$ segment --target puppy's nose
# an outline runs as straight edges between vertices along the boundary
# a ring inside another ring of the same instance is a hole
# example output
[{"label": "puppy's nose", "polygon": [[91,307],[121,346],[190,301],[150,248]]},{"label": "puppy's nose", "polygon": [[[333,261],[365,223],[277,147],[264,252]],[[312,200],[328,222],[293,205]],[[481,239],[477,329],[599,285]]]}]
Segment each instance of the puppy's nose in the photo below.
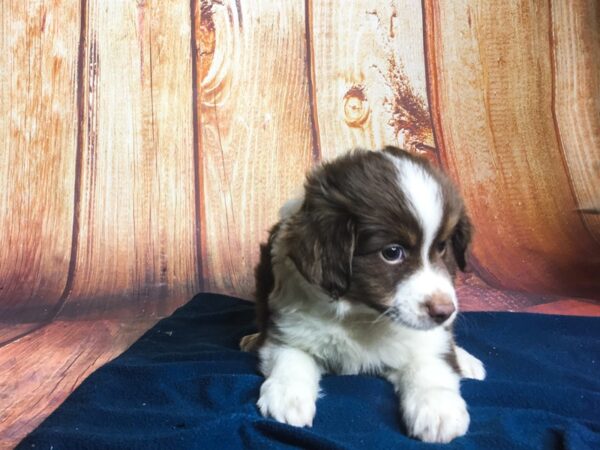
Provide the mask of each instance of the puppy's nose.
[{"label": "puppy's nose", "polygon": [[455,307],[451,299],[444,295],[439,295],[435,294],[426,299],[425,306],[429,315],[436,323],[440,324],[447,320],[455,311]]}]

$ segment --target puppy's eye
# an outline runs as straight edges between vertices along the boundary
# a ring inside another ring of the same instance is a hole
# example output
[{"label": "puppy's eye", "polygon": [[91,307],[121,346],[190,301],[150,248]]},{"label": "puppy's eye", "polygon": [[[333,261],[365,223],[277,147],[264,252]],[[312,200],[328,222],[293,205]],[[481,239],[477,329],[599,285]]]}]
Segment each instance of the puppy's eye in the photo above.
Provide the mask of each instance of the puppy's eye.
[{"label": "puppy's eye", "polygon": [[380,253],[383,259],[387,262],[396,264],[400,263],[404,260],[406,255],[403,247],[397,244],[391,244],[382,249]]},{"label": "puppy's eye", "polygon": [[437,252],[443,255],[445,253],[447,246],[447,241],[441,241],[436,244],[436,248]]}]

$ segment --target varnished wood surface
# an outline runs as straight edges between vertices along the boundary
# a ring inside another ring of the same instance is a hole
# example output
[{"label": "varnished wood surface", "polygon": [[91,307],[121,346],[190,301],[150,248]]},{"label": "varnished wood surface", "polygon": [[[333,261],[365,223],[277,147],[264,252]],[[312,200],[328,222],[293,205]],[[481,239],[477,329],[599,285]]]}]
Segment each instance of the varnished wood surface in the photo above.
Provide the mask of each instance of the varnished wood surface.
[{"label": "varnished wood surface", "polygon": [[85,321],[55,321],[0,349],[0,449],[13,448],[29,431],[33,429],[52,411],[92,372],[121,353],[148,328],[152,326],[155,321],[147,320],[122,322],[113,320]]},{"label": "varnished wood surface", "polygon": [[[377,147],[390,142],[424,154],[446,166],[463,189],[478,229],[475,252],[479,274],[489,282],[514,288],[577,295],[597,296],[598,242],[594,217],[577,211],[594,206],[598,163],[596,90],[597,8],[582,0],[566,11],[561,5],[507,2],[497,7],[464,1],[443,4],[425,2],[424,12],[414,0],[341,4],[332,1],[266,2],[251,6],[244,2],[98,2],[83,1],[84,11],[62,2],[50,9],[41,2],[22,9],[3,9],[7,30],[15,30],[2,44],[6,49],[2,88],[3,177],[2,234],[9,243],[0,253],[2,284],[0,295],[4,321],[42,323],[58,311],[69,317],[104,317],[108,314],[163,315],[172,308],[162,302],[189,297],[205,283],[205,288],[250,297],[257,245],[276,218],[277,207],[300,186],[306,169],[353,146]],[[70,21],[69,34],[55,24],[57,16]],[[516,260],[529,272],[525,279],[513,266]],[[29,70],[29,60],[39,59],[36,73]],[[514,18],[501,27],[493,17]],[[40,133],[38,123],[44,123],[49,132]],[[348,40],[347,29],[357,30]]]},{"label": "varnished wood surface", "polygon": [[541,304],[528,307],[521,310],[525,312],[562,315],[571,315],[592,317],[596,317],[600,316],[600,305],[596,302],[589,301],[578,299],[563,299],[545,304]]},{"label": "varnished wood surface", "polygon": [[[439,2],[426,2],[427,58],[434,126],[444,164],[460,186],[478,232],[474,247],[476,269],[488,282],[511,289],[598,298],[600,294],[600,245],[584,220],[572,188],[572,176],[564,162],[564,149],[559,138],[560,128],[555,120],[553,54],[551,5],[532,1],[491,3],[471,1]],[[600,159],[599,148],[589,148],[587,158],[596,162]],[[599,180],[579,172],[578,177],[591,184]],[[596,121],[599,106],[596,102]]]},{"label": "varnished wood surface", "polygon": [[76,216],[76,239],[68,292],[58,317],[121,318],[163,317],[200,289],[196,247],[195,180],[194,174],[191,45],[191,18],[189,4],[179,0],[154,2],[107,2],[89,0],[85,17],[82,84],[82,130]]},{"label": "varnished wood surface", "polygon": [[316,97],[316,112],[317,136],[323,158],[329,159],[355,147],[375,149],[388,145],[394,145],[424,154],[435,162],[437,158],[427,97],[425,69],[423,62],[423,28],[420,0],[397,0],[390,2],[357,1],[343,2],[315,0],[308,2],[311,20],[312,64]]},{"label": "varnished wood surface", "polygon": [[[595,0],[579,0],[568,2],[553,0],[550,5],[552,52],[551,56],[554,88],[553,95],[553,111],[558,138],[578,206],[582,210],[600,209],[600,24],[600,3]],[[596,240],[600,242],[600,215],[583,214],[582,218],[590,233]]]},{"label": "varnished wood surface", "polygon": [[264,239],[281,203],[295,193],[309,167],[355,146],[375,148],[391,143],[422,154],[446,169],[461,187],[476,227],[473,272],[460,280],[459,292],[466,309],[523,310],[598,314],[582,297],[600,298],[600,217],[584,211],[600,207],[599,6],[592,0],[534,2],[530,0],[499,2],[411,0],[339,2],[331,0],[239,1],[181,0],[104,2],[99,0],[15,2],[0,0],[0,239],[0,442],[15,443],[53,408],[95,367],[120,353],[146,328],[203,289],[251,298],[258,242]]},{"label": "varnished wood surface", "polygon": [[204,1],[196,3],[196,74],[198,133],[200,212],[203,277],[206,281],[206,289],[250,297],[253,290],[253,269],[257,261],[257,242],[266,239],[268,229],[277,219],[277,211],[302,183],[305,172],[314,161],[309,100],[309,83],[305,62],[307,41],[304,4],[296,1],[272,2],[239,2],[229,0],[212,3]]},{"label": "varnished wood surface", "polygon": [[[77,74],[80,15],[79,2],[5,2],[0,9],[0,173],[0,322],[30,322],[47,320],[52,316],[65,288],[71,254],[74,200],[75,164],[77,149]],[[3,339],[10,339],[10,333],[3,332]]]}]

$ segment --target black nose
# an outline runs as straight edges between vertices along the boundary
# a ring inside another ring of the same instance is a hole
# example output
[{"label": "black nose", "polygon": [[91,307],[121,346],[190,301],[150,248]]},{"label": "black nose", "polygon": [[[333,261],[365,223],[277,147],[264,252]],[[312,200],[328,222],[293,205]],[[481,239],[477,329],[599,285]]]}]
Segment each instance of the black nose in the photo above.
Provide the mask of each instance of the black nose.
[{"label": "black nose", "polygon": [[433,295],[425,302],[425,306],[429,315],[436,323],[440,324],[446,321],[455,311],[455,307],[451,299],[446,296],[440,295]]}]

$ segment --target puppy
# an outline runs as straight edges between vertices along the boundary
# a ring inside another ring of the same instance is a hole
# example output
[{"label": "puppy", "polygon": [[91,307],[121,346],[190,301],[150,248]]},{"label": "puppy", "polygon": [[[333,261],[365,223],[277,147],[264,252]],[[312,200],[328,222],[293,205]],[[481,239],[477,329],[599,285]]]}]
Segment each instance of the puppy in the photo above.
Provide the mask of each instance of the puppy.
[{"label": "puppy", "polygon": [[256,304],[259,333],[243,338],[241,345],[244,350],[258,350],[261,372],[267,377],[260,390],[258,406],[263,415],[294,426],[311,426],[316,412],[320,378],[323,373],[351,374],[368,373],[381,375],[392,383],[399,397],[401,412],[410,435],[423,441],[444,443],[466,433],[470,419],[458,386],[461,377],[484,379],[485,371],[482,362],[454,343],[451,325],[457,314],[458,307],[453,281],[456,270],[465,268],[465,253],[471,238],[471,225],[461,198],[449,180],[425,160],[393,147],[376,152],[356,150],[318,167],[307,176],[303,198],[288,202],[280,212],[280,221],[272,229],[267,243],[261,246],[261,258],[256,270]]}]

